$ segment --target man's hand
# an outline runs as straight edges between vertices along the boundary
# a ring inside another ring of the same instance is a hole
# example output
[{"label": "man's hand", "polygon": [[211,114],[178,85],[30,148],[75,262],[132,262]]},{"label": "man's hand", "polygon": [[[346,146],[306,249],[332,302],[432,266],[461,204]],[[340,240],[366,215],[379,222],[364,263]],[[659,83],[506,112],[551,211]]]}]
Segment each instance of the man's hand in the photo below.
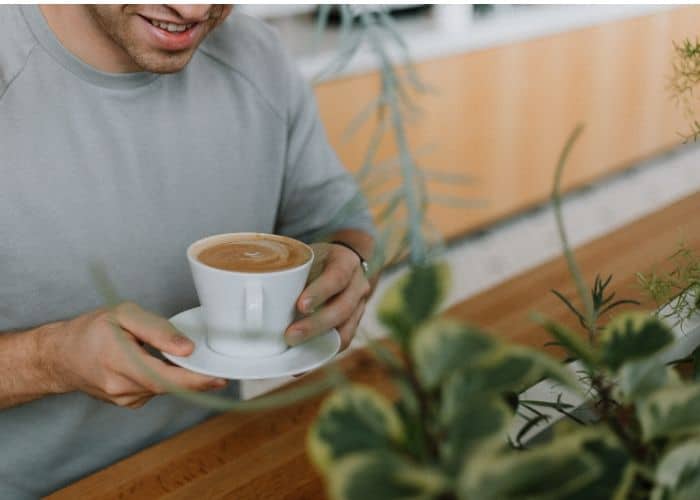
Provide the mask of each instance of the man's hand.
[{"label": "man's hand", "polygon": [[345,349],[352,340],[365,308],[365,303],[372,287],[365,275],[358,256],[352,251],[340,245],[332,244],[314,244],[313,248],[316,256],[315,267],[320,266],[320,274],[314,278],[312,269],[311,282],[297,300],[297,309],[307,317],[291,324],[285,333],[286,341],[291,345],[296,345],[314,336],[335,328],[339,331],[341,338],[341,350]]},{"label": "man's hand", "polygon": [[52,392],[61,393],[79,390],[99,399],[124,407],[139,408],[154,396],[166,392],[163,381],[191,390],[200,391],[223,388],[226,384],[225,380],[198,374],[169,364],[149,354],[142,346],[146,344],[173,355],[186,356],[192,353],[194,345],[188,338],[182,335],[165,319],[148,312],[133,303],[123,303],[113,308],[94,311],[63,323],[56,324],[39,339],[42,358],[52,385]]}]

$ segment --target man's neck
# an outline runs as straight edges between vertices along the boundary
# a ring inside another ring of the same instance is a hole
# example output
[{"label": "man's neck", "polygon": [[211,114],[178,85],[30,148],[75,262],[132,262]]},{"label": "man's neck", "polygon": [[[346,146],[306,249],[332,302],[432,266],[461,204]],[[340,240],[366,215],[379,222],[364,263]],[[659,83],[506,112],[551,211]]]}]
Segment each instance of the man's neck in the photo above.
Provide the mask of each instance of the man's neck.
[{"label": "man's neck", "polygon": [[100,71],[112,73],[123,73],[140,71],[140,69],[122,48],[117,45],[98,25],[96,21],[87,10],[86,5],[42,5],[40,8],[50,28],[63,46],[80,60]]}]

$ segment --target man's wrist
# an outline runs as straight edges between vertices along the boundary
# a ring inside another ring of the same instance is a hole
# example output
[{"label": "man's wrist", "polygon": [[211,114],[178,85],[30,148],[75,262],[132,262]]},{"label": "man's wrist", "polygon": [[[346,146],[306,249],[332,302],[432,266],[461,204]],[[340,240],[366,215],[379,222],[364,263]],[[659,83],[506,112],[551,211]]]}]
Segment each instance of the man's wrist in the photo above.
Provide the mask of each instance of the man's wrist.
[{"label": "man's wrist", "polygon": [[364,274],[367,275],[369,271],[368,263],[361,253],[351,245],[345,242],[337,240],[334,240],[329,243],[345,247],[351,251],[358,257],[360,265],[363,270]]},{"label": "man's wrist", "polygon": [[58,394],[71,391],[62,380],[60,374],[58,359],[60,355],[60,350],[57,340],[61,333],[61,329],[64,328],[67,322],[57,322],[44,325],[30,332],[34,354],[31,358],[33,362],[33,368],[35,376],[41,387],[46,394]]}]

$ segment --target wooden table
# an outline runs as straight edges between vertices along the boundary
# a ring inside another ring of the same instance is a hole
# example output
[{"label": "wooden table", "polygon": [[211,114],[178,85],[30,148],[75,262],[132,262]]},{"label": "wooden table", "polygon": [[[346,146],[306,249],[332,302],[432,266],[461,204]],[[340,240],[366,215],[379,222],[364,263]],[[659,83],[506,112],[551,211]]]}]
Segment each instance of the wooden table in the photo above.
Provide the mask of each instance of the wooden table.
[{"label": "wooden table", "polygon": [[[322,482],[309,463],[305,454],[305,437],[310,423],[316,414],[321,397],[292,406],[264,412],[243,414],[222,414],[52,494],[49,499],[236,499],[293,500],[324,498]],[[612,286],[619,296],[644,300],[633,274],[638,271],[647,271],[655,264],[662,264],[675,249],[682,230],[689,247],[700,250],[700,192],[586,245],[575,252],[588,283],[598,272],[604,275],[615,272]],[[549,291],[554,288],[573,298],[574,290],[562,258],[557,258],[448,309],[446,315],[480,325],[501,337],[518,343],[540,347],[549,339],[545,333],[528,319],[530,312],[538,311],[573,325],[570,314]],[[352,380],[368,384],[386,393],[391,391],[390,383],[381,369],[364,350],[359,350],[339,361],[340,365]],[[305,384],[314,374],[294,384]],[[456,281],[468,276],[455,276]]]}]

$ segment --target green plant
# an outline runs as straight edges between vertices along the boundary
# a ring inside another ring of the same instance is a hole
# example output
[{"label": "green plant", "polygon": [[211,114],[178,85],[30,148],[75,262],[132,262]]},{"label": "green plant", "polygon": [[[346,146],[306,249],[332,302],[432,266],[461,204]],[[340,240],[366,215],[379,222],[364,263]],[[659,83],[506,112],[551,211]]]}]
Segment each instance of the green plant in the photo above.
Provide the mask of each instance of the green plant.
[{"label": "green plant", "polygon": [[[481,205],[481,200],[467,200],[429,192],[427,182],[451,185],[471,182],[470,177],[419,165],[418,157],[431,149],[427,147],[414,150],[408,142],[407,126],[421,114],[415,97],[432,91],[420,78],[412,63],[407,45],[391,17],[383,6],[369,5],[358,6],[340,5],[339,47],[337,55],[317,77],[317,81],[328,75],[342,71],[359,51],[366,48],[377,60],[380,85],[378,96],[361,108],[346,128],[345,139],[352,137],[362,126],[370,125],[371,132],[362,163],[356,175],[356,179],[370,206],[376,208],[375,219],[378,225],[378,235],[372,268],[376,270],[394,262],[397,258],[406,257],[415,265],[428,261],[442,250],[441,236],[425,216],[429,203],[468,208]],[[317,32],[319,36],[326,28],[332,5],[322,5],[319,9]],[[397,152],[397,157],[383,160],[379,156],[380,146],[385,142],[392,143]],[[347,209],[338,214],[339,221],[358,206],[349,203]]]},{"label": "green plant", "polygon": [[[695,315],[700,307],[700,256],[681,239],[676,251],[667,259],[672,268],[668,271],[651,271],[647,273],[637,273],[637,280],[642,288],[659,307],[658,314],[667,319],[674,319],[682,329],[685,323]],[[661,307],[667,305],[666,309]]]},{"label": "green plant", "polygon": [[673,72],[669,82],[669,87],[673,98],[682,108],[685,114],[691,120],[691,130],[687,133],[681,134],[685,141],[696,140],[700,137],[700,123],[694,118],[696,105],[694,91],[700,80],[700,43],[697,39],[693,41],[686,39],[680,44],[673,42],[674,49]]},{"label": "green plant", "polygon": [[[601,314],[629,301],[616,301],[606,292],[611,280],[597,279],[589,292],[567,242],[560,208],[559,181],[568,153],[581,129],[576,129],[561,155],[553,192],[553,204],[563,248],[583,311],[573,301],[558,294],[580,321],[582,331],[576,332],[541,316],[534,317],[582,367],[580,374],[539,351],[507,344],[474,327],[438,317],[437,313],[450,276],[438,261],[417,264],[389,290],[380,303],[379,316],[396,343],[398,353],[376,346],[379,360],[387,365],[399,397],[389,399],[364,386],[343,386],[325,401],[307,439],[311,458],[326,479],[331,499],[429,498],[473,500],[643,498],[658,500],[700,498],[700,383],[683,379],[663,361],[663,351],[675,341],[672,330],[658,317],[642,311],[622,312],[601,326]],[[571,418],[558,427],[551,442],[532,444],[508,436],[514,417],[525,408],[535,412],[528,425],[542,419],[535,407],[549,404]],[[551,403],[521,400],[519,392],[546,377],[583,396],[596,418],[585,421],[575,418],[560,398]]]}]

